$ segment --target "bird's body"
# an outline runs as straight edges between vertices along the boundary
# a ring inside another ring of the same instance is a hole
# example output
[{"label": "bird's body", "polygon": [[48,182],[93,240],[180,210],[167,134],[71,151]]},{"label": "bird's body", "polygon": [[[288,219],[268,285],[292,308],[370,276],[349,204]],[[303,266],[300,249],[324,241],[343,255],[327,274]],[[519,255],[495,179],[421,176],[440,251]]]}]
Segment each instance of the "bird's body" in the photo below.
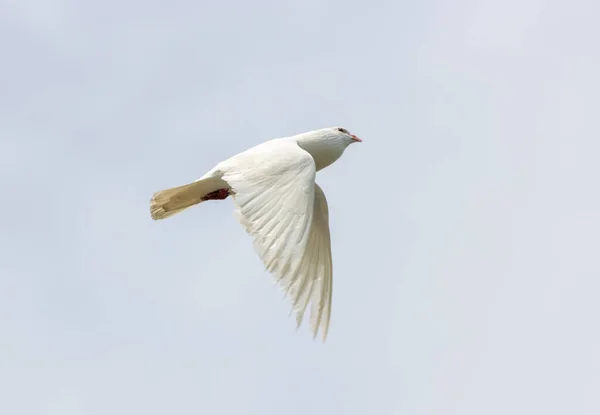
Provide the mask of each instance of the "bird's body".
[{"label": "bird's body", "polygon": [[207,200],[222,200],[231,195],[235,202],[237,218],[254,240],[254,247],[266,267],[292,300],[298,326],[300,325],[307,306],[311,305],[311,328],[315,337],[320,329],[324,341],[326,337],[330,319],[332,291],[332,266],[327,201],[322,190],[315,182],[316,172],[330,165],[340,157],[348,145],[361,140],[341,127],[335,127],[312,131],[294,136],[269,140],[221,162],[199,179],[186,185],[165,190],[154,194],[151,201],[151,217],[156,220],[166,218]]}]

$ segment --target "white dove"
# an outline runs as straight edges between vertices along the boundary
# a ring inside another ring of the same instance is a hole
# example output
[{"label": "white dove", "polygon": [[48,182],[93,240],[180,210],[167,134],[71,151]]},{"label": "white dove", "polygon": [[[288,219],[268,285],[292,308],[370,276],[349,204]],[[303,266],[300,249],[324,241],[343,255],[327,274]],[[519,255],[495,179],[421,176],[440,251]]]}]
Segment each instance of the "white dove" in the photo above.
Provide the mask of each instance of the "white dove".
[{"label": "white dove", "polygon": [[235,205],[238,219],[254,242],[254,247],[267,269],[291,299],[299,329],[309,301],[311,305],[310,322],[313,339],[321,329],[322,341],[326,340],[330,321],[332,294],[332,263],[327,201],[324,192],[315,181],[316,172],[335,162],[349,145],[362,140],[341,127],[331,127],[308,132],[289,137],[273,139],[258,145],[221,162],[199,179],[189,184],[160,191],[153,195],[150,207],[151,217],[156,220],[167,218],[192,206],[208,200],[222,200],[231,195]]}]

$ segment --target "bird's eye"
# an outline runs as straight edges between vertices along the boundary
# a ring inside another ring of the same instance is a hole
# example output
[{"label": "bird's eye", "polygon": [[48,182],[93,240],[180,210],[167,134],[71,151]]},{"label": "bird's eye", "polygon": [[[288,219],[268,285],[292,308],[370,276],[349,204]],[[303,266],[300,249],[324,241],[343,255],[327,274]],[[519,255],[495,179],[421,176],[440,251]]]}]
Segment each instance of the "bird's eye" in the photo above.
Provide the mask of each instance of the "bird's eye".
[{"label": "bird's eye", "polygon": [[338,128],[337,130],[340,132],[347,134],[348,134],[348,131],[343,128]]}]

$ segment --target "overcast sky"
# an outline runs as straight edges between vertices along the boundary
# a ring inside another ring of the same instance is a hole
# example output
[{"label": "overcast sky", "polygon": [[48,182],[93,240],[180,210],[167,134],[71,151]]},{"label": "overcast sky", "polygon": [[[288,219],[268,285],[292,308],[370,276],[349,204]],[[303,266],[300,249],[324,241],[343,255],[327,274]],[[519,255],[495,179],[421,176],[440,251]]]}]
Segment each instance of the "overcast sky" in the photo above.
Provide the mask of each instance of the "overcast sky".
[{"label": "overcast sky", "polygon": [[[149,1],[3,0],[0,4],[0,322],[0,413],[9,415],[252,414],[416,414],[421,415],[600,414],[600,162],[600,57],[597,1],[520,0],[326,1]],[[252,242],[233,217],[231,200],[207,203],[165,221],[153,222],[149,214],[149,199],[154,191],[195,180],[222,159],[268,139],[335,125],[342,125],[364,139],[317,177],[329,200],[334,263],[334,289],[331,328],[326,344],[312,340],[306,324],[297,333],[286,302],[252,250]]]}]

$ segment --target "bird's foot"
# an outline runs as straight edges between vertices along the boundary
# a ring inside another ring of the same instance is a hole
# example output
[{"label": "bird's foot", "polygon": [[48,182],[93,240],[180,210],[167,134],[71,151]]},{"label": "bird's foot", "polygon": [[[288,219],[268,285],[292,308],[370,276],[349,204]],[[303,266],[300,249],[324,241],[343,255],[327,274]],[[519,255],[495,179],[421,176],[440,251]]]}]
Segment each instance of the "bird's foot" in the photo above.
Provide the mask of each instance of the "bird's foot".
[{"label": "bird's foot", "polygon": [[230,193],[230,189],[223,188],[209,193],[205,195],[202,199],[202,201],[213,200],[222,200],[226,199],[229,195]]}]

